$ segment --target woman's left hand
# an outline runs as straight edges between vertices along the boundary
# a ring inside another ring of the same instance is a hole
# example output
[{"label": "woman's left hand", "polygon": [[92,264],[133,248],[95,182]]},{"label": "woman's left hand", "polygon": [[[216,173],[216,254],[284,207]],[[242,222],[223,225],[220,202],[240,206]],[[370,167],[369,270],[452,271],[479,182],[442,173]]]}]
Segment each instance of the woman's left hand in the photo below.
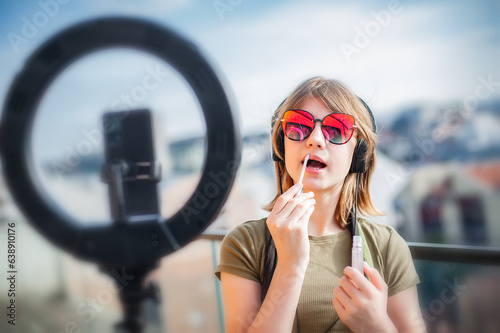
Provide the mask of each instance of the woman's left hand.
[{"label": "woman's left hand", "polygon": [[371,282],[357,270],[349,266],[344,269],[344,276],[340,277],[339,286],[334,289],[334,295],[333,304],[341,320],[354,332],[396,332],[396,329],[389,317],[387,313],[387,305],[388,289],[387,285],[377,270],[364,262],[363,268],[365,273],[371,280]]}]

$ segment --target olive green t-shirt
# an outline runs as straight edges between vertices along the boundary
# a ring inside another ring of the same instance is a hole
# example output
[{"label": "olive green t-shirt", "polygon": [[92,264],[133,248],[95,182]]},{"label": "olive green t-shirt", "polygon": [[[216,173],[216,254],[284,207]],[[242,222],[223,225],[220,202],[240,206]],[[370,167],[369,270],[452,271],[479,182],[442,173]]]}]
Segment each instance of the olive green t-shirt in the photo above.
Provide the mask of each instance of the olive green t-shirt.
[{"label": "olive green t-shirt", "polygon": [[[350,265],[351,258],[352,238],[348,229],[336,234],[321,236],[309,236],[310,246],[310,257],[302,287],[298,307],[298,314],[300,325],[300,332],[350,332],[347,326],[339,319],[332,302],[334,296],[333,291],[337,285],[345,267]],[[403,238],[391,227],[359,219],[358,226],[361,228],[372,257],[374,266],[384,279],[388,286],[388,295],[391,296],[419,283],[419,279],[415,269],[409,249]],[[265,247],[270,234],[266,230],[266,218],[260,220],[245,222],[229,232],[221,243],[220,263],[215,273],[220,280],[220,273],[225,272],[233,274],[261,283],[263,276],[263,266],[265,255]],[[296,332],[297,319],[295,317],[294,330]]]}]

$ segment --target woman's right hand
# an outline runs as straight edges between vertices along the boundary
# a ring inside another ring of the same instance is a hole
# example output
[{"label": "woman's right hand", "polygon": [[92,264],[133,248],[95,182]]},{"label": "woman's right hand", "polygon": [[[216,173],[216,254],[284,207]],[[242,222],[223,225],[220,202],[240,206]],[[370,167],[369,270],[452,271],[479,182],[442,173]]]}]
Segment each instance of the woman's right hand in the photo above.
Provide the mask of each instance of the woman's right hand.
[{"label": "woman's right hand", "polygon": [[298,183],[291,187],[278,198],[267,220],[267,225],[273,238],[276,248],[279,262],[288,265],[297,265],[305,268],[309,261],[309,250],[308,227],[309,219],[314,210],[315,201],[313,192],[303,193],[299,193],[302,188],[302,184]]},{"label": "woman's right hand", "polygon": [[264,300],[262,300],[262,284],[253,280],[225,272],[221,273],[222,292],[226,322],[226,332],[292,332],[294,324],[294,319],[309,259],[309,250],[308,227],[309,219],[314,209],[313,193],[298,193],[303,185],[295,185],[278,198],[267,220],[267,225],[274,240],[278,256],[278,260],[269,289]]}]

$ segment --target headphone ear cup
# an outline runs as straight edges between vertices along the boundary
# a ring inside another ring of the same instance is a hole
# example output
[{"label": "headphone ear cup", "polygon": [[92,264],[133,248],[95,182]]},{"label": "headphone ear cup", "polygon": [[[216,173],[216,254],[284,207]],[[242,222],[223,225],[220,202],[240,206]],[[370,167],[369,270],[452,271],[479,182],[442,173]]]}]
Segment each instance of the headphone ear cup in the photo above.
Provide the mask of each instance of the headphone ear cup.
[{"label": "headphone ear cup", "polygon": [[[277,130],[276,139],[276,145],[274,146],[273,144],[272,149],[272,158],[274,162],[284,162],[284,160],[279,156],[284,156],[284,136],[282,126],[281,128],[281,124]],[[276,151],[275,148],[273,147],[276,147]]]},{"label": "headphone ear cup", "polygon": [[366,171],[367,162],[368,156],[366,156],[369,147],[367,143],[364,139],[360,139],[357,143],[356,147],[355,147],[349,173],[365,173]]}]

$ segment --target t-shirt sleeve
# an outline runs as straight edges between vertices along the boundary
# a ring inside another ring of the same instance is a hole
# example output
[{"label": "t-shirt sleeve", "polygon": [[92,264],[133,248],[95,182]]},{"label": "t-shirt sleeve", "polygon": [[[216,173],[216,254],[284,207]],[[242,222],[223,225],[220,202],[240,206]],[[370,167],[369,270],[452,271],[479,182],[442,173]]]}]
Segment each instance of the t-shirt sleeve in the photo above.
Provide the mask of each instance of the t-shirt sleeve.
[{"label": "t-shirt sleeve", "polygon": [[386,263],[385,270],[386,281],[388,285],[388,296],[391,296],[400,292],[419,283],[420,281],[414,265],[408,245],[405,241],[395,230],[391,229],[391,231],[386,254],[385,263]]},{"label": "t-shirt sleeve", "polygon": [[260,266],[258,253],[259,249],[256,243],[256,236],[246,224],[242,224],[231,231],[226,235],[221,244],[220,255],[220,262],[214,274],[220,279],[220,273],[225,272],[237,275],[251,280],[260,283]]}]

